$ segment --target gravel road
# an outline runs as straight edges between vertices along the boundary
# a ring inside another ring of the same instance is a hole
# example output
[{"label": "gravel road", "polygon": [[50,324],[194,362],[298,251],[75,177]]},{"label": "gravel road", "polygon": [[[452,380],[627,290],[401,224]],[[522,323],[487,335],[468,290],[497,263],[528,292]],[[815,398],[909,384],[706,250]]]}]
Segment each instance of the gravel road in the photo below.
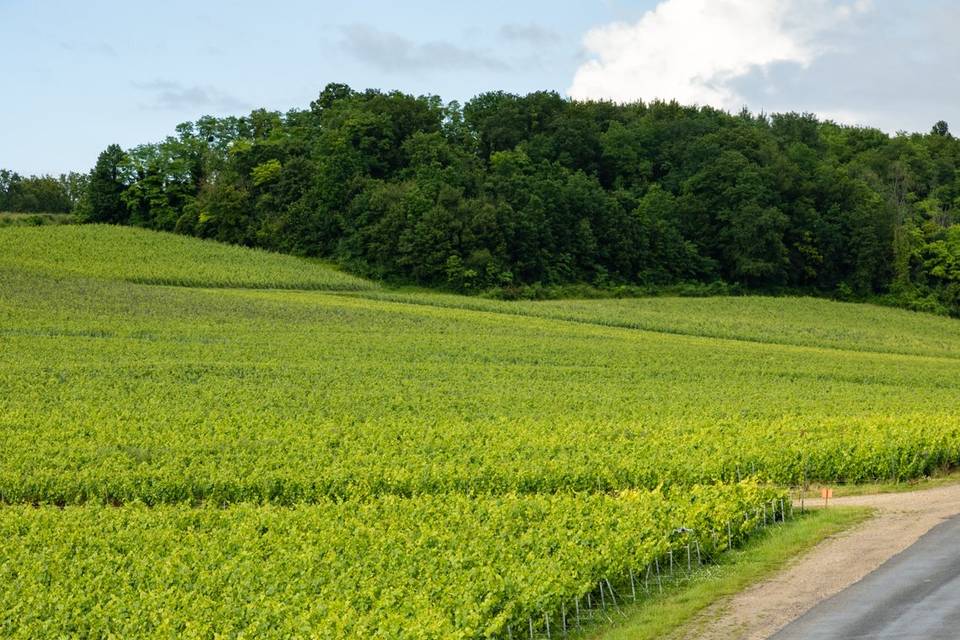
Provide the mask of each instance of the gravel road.
[{"label": "gravel road", "polygon": [[[876,516],[854,528],[824,541],[797,559],[776,575],[705,611],[675,639],[682,640],[765,640],[816,606],[872,573],[889,560],[915,543],[925,534],[946,520],[960,514],[960,484],[922,491],[838,498],[831,501],[832,505],[871,506],[878,510]],[[776,640],[797,637],[819,638],[820,636],[777,636]],[[822,636],[833,638],[876,637],[869,636]],[[956,532],[952,524],[943,530]],[[960,637],[960,631],[950,637]]]}]

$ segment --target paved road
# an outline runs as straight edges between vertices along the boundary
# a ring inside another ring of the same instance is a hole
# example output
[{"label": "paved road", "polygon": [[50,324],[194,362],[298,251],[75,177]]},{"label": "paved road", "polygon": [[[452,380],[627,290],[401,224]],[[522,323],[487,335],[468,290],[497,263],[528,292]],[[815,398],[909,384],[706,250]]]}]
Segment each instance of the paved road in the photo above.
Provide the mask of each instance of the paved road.
[{"label": "paved road", "polygon": [[913,545],[891,559],[860,581],[818,605],[774,635],[771,640],[921,640],[957,640],[960,636],[960,515],[941,523],[924,535]]}]

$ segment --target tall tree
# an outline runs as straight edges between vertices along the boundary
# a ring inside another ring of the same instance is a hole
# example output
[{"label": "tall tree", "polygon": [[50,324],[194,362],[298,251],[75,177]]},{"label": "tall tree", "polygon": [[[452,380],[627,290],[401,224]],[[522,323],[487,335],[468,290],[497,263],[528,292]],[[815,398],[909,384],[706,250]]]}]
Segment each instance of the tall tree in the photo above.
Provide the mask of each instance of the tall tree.
[{"label": "tall tree", "polygon": [[130,212],[122,197],[128,185],[124,166],[128,156],[119,145],[112,144],[99,155],[96,165],[91,173],[88,189],[89,210],[86,215],[89,221],[117,224],[124,224],[130,220]]}]

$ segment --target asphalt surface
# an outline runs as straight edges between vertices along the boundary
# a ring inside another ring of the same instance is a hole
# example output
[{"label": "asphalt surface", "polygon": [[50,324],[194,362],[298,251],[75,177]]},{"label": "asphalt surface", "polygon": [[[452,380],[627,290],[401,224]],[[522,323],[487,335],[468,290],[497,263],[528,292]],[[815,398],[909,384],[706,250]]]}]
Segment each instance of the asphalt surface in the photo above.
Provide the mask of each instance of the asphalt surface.
[{"label": "asphalt surface", "polygon": [[771,640],[921,640],[960,640],[960,516],[945,521],[932,529],[911,546],[850,587],[819,604],[773,636]]}]

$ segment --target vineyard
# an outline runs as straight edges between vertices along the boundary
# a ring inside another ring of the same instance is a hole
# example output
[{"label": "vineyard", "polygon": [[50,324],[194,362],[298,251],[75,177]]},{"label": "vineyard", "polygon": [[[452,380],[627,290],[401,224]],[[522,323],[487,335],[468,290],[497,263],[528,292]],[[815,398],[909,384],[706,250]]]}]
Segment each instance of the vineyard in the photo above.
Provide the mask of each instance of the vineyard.
[{"label": "vineyard", "polygon": [[537,634],[604,581],[638,573],[693,542],[707,556],[750,535],[783,496],[783,489],[805,479],[841,482],[913,478],[960,462],[960,325],[949,319],[896,310],[807,299],[729,298],[538,302],[507,302],[433,294],[389,292],[315,262],[145,231],[97,226],[0,228],[0,522],[0,635],[327,637],[506,638],[536,622]]},{"label": "vineyard", "polygon": [[[760,526],[760,515],[749,520],[734,517],[772,492],[741,486],[697,489],[682,496],[642,492],[611,496],[574,494],[472,498],[458,495],[315,503],[290,509],[245,504],[223,509],[196,509],[179,506],[106,508],[86,506],[57,509],[15,506],[0,511],[0,533],[6,541],[0,549],[0,576],[9,587],[0,594],[0,633],[28,637],[60,635],[63,631],[82,635],[210,637],[214,635],[368,637],[472,638],[505,636],[536,612],[539,631],[543,612],[556,613],[559,627],[562,603],[590,592],[602,578],[647,565],[688,540],[671,535],[670,526],[693,525],[704,538],[725,546],[731,519],[738,539]],[[94,583],[97,589],[77,589]]]},{"label": "vineyard", "polygon": [[199,242],[170,234],[164,234],[142,229],[126,229],[105,225],[62,226],[56,229],[30,228],[5,229],[1,242],[0,268],[35,269],[54,275],[68,274],[121,279],[135,283],[201,287],[236,287],[298,289],[351,290],[371,288],[370,283],[324,266],[295,258],[206,241]]}]

